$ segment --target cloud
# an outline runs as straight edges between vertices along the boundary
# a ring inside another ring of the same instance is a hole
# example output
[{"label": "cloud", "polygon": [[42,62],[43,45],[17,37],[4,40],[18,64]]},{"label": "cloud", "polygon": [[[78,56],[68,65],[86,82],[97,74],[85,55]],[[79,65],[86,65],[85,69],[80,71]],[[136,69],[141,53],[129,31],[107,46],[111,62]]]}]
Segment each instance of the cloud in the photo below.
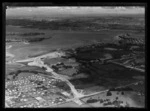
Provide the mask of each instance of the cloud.
[{"label": "cloud", "polygon": [[58,15],[62,16],[60,15],[71,14],[69,15],[76,14],[84,15],[88,14],[86,15],[93,14],[97,15],[100,14],[132,14],[143,13],[143,15],[145,11],[144,7],[130,6],[102,6],[100,7],[96,6],[98,7],[91,6],[93,7],[83,6],[85,7],[79,6],[71,6],[73,7],[67,6],[48,6],[50,7],[44,6],[46,7],[42,6],[44,7],[18,7],[8,8],[6,11],[6,15],[28,15],[32,16],[33,15],[37,15],[41,16],[45,14],[47,16],[54,15]]}]

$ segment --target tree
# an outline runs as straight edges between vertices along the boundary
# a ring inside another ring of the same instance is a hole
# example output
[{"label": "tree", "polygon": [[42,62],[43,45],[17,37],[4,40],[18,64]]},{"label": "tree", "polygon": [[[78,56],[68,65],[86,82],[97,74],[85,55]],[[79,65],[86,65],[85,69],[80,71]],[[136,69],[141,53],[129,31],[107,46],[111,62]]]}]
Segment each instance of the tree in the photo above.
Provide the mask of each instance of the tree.
[{"label": "tree", "polygon": [[106,95],[107,96],[111,96],[112,94],[109,90]]},{"label": "tree", "polygon": [[89,103],[94,103],[98,101],[97,99],[90,99],[85,102]]},{"label": "tree", "polygon": [[129,103],[127,101],[125,107],[130,107]]},{"label": "tree", "polygon": [[116,91],[116,89],[114,88],[110,88],[109,91]]},{"label": "tree", "polygon": [[121,94],[124,95],[124,92],[122,90]]}]

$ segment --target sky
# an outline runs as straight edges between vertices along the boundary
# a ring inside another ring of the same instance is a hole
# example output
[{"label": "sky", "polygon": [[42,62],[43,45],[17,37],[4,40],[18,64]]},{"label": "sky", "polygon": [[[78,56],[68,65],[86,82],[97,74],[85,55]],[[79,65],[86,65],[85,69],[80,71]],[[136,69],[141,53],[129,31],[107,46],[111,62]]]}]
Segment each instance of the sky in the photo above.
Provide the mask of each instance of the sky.
[{"label": "sky", "polygon": [[92,15],[109,14],[144,14],[145,10],[144,7],[132,6],[117,6],[119,7],[113,6],[100,6],[102,7],[98,6],[88,7],[84,6],[80,7],[79,6],[77,7],[73,6],[75,7],[65,6],[67,7],[58,6],[60,7],[56,6],[50,6],[48,7],[15,7],[17,8],[13,7],[13,8],[8,7],[6,11],[6,16],[34,16],[32,15],[41,16],[51,16],[51,17],[55,16],[76,15]]}]

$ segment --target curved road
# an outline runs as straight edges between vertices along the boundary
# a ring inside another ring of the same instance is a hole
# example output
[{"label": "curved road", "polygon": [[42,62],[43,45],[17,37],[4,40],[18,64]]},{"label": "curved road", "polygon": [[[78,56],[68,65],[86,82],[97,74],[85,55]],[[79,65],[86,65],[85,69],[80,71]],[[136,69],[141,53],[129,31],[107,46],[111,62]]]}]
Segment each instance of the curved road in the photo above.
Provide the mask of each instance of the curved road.
[{"label": "curved road", "polygon": [[[38,57],[26,59],[24,60],[15,61],[18,62],[29,62],[28,65],[31,66],[45,67],[47,72],[51,72],[54,76],[55,77],[58,79],[59,79],[66,82],[69,86],[70,87],[72,92],[74,96],[74,97],[73,101],[80,105],[82,105],[82,102],[78,99],[85,96],[83,94],[78,92],[75,88],[74,85],[71,84],[69,80],[68,80],[64,77],[61,75],[60,75],[53,71],[53,69],[51,69],[48,65],[44,64],[44,62],[40,59],[46,57],[50,55],[51,58],[55,58],[55,57],[52,53],[52,56],[51,53],[49,54],[43,55]],[[57,53],[56,54],[56,58],[58,55],[60,58],[61,55]]]},{"label": "curved road", "polygon": [[[63,54],[64,53],[53,52],[55,53],[50,53],[40,56],[33,58],[25,59],[23,60],[13,61],[14,63],[23,62],[28,62],[28,65],[31,66],[45,67],[46,68],[46,72],[51,72],[52,75],[53,73],[54,78],[59,79],[66,82],[69,86],[74,96],[74,98],[66,100],[69,101],[73,101],[79,105],[82,105],[83,104],[80,99],[84,97],[92,96],[93,95],[108,91],[109,90],[105,90],[98,92],[96,92],[91,94],[85,95],[81,93],[78,92],[75,88],[73,84],[71,84],[69,80],[64,77],[63,76],[63,75],[58,74],[51,69],[48,65],[44,64],[44,63],[41,59],[46,57],[53,58],[61,57]],[[132,84],[127,84],[129,85],[124,85],[127,86]],[[118,87],[122,87],[124,86],[120,86]]]}]

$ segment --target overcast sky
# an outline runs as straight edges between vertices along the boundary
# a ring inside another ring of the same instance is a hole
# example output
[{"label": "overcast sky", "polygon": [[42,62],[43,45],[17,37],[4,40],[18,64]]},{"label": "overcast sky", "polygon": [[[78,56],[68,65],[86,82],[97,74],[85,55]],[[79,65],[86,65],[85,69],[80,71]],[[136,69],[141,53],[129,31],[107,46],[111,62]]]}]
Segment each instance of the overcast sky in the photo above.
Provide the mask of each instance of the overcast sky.
[{"label": "overcast sky", "polygon": [[123,7],[118,6],[120,7],[111,6],[103,7],[105,6],[101,7],[55,7],[57,6],[53,7],[52,6],[50,7],[22,7],[10,8],[8,7],[7,11],[6,9],[6,16],[16,16],[20,15],[18,16],[24,15],[22,16],[41,15],[51,16],[58,15],[56,16],[72,15],[91,15],[89,14],[93,15],[96,14],[94,15],[103,14],[144,14],[145,10],[144,7],[133,7],[129,6]]}]

